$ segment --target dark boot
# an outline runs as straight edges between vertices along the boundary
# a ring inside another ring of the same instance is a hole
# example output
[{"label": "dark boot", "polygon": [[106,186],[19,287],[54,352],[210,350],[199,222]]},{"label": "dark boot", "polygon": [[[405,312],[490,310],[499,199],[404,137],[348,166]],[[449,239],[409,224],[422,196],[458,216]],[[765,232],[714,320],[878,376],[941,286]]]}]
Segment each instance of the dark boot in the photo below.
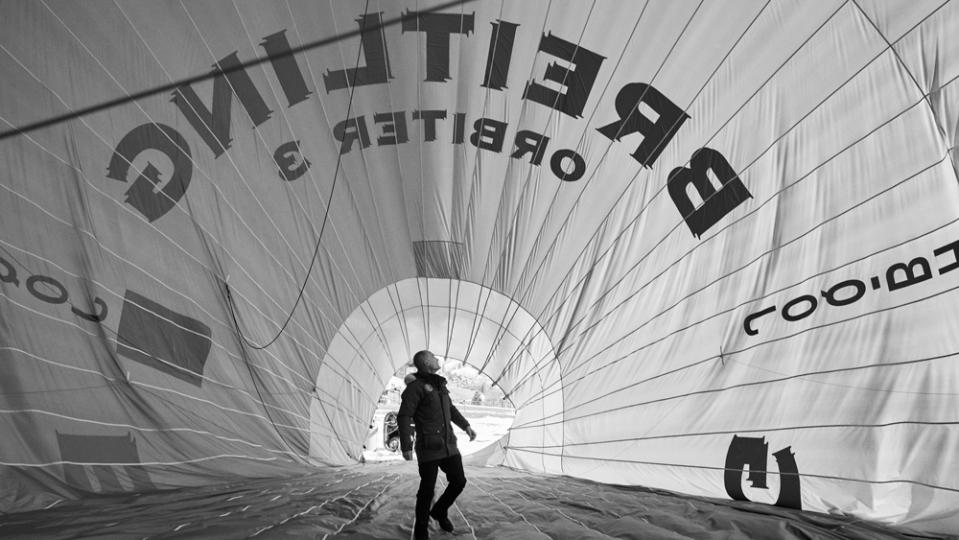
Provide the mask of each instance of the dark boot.
[{"label": "dark boot", "polygon": [[443,531],[452,532],[455,531],[453,525],[446,514],[440,514],[436,508],[430,512],[430,516],[437,521]]}]

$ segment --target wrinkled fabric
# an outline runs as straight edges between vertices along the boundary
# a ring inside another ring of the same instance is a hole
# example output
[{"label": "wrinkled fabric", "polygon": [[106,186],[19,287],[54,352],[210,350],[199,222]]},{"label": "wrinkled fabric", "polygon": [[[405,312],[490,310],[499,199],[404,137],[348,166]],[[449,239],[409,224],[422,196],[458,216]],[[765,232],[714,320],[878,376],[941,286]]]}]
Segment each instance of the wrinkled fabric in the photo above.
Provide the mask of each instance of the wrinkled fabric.
[{"label": "wrinkled fabric", "polygon": [[[105,1],[6,0],[0,11],[0,512],[20,512],[69,501],[300,475],[358,463],[382,388],[416,351],[424,349],[487,374],[517,411],[511,431],[488,455],[492,463],[522,470],[800,510],[811,516],[836,513],[931,534],[959,534],[959,362],[959,204],[959,39],[959,3],[934,0],[478,1]],[[620,531],[634,520],[621,513]]]},{"label": "wrinkled fabric", "polygon": [[[392,540],[411,537],[414,520],[412,496],[419,481],[415,463],[372,465],[323,470],[292,479],[269,479],[241,482],[209,488],[189,488],[137,496],[123,495],[64,502],[46,510],[0,516],[0,531],[9,539],[124,538],[145,537],[223,539],[248,538],[327,538]],[[466,466],[467,485],[448,513],[458,536],[488,540],[567,539],[609,540],[686,539],[799,540],[803,539],[886,540],[917,538],[901,530],[844,516],[813,513],[756,503],[691,497],[665,491],[598,483],[566,477],[526,473],[507,469]],[[431,539],[444,537],[434,520],[429,529]],[[444,482],[440,479],[436,488],[442,491]]]}]

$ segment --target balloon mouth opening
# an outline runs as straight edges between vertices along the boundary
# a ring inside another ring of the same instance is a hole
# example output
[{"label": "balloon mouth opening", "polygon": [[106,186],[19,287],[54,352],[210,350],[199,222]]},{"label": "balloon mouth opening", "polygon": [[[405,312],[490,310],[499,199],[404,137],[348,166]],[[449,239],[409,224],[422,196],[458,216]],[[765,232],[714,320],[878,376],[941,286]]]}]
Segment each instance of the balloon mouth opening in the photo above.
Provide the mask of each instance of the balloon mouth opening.
[{"label": "balloon mouth opening", "polygon": [[[462,384],[452,399],[472,424],[474,417],[489,429],[480,442],[508,449],[512,424],[562,415],[562,396],[556,352],[547,334],[535,317],[515,300],[488,287],[463,280],[419,277],[402,280],[380,289],[355,308],[338,329],[324,357],[316,378],[316,397],[310,407],[310,457],[328,460],[331,455],[343,455],[342,464],[362,460],[366,451],[388,447],[389,441],[383,439],[383,423],[387,413],[397,411],[406,373],[413,372],[412,355],[419,350],[430,349],[441,362],[441,374]],[[546,439],[541,428],[526,427],[522,439]],[[458,441],[469,441],[465,434],[457,432]],[[382,398],[392,388],[392,395]]]},{"label": "balloon mouth opening", "polygon": [[[437,356],[441,369],[436,373],[446,379],[451,402],[477,432],[477,438],[472,441],[459,428],[453,427],[459,452],[465,457],[482,451],[492,444],[498,443],[508,434],[515,418],[515,409],[511,401],[505,398],[505,392],[497,385],[493,384],[492,379],[458,358],[445,358]],[[397,414],[400,406],[402,393],[414,377],[416,369],[411,363],[402,366],[391,376],[380,396],[370,424],[370,429],[363,450],[363,460],[367,462],[397,461],[402,459],[400,435]]]}]

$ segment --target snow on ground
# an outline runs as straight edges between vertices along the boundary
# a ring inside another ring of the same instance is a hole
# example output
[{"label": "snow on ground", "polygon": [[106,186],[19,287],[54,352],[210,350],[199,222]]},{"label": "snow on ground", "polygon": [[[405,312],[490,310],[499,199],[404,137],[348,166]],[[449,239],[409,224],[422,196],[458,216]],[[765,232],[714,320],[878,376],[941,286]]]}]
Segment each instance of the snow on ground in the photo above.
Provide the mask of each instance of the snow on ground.
[{"label": "snow on ground", "polygon": [[[458,406],[477,434],[476,440],[471,442],[465,432],[456,427],[453,428],[456,433],[458,447],[464,456],[474,453],[497,441],[507,433],[513,422],[513,414],[512,410],[486,411],[482,407]],[[378,409],[374,415],[374,428],[367,440],[366,450],[362,453],[366,462],[391,461],[402,461],[402,455],[398,452],[394,453],[384,447],[383,432],[383,418],[391,409]]]}]

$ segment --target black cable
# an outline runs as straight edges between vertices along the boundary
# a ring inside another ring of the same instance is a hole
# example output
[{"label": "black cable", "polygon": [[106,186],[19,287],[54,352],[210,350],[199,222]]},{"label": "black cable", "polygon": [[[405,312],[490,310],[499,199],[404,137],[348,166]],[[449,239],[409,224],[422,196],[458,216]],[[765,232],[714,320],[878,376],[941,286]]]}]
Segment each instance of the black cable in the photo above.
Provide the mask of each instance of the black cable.
[{"label": "black cable", "polygon": [[[98,388],[115,388],[117,384],[122,383],[130,384],[130,381],[123,376],[116,378],[111,378],[106,374],[99,370],[97,373],[108,380],[110,384],[79,388],[57,389],[12,393],[2,393],[1,395],[14,395],[40,393],[49,393],[65,391],[82,390]],[[117,332],[110,328],[98,323],[98,327],[112,334],[118,343],[122,341],[126,345],[136,348],[138,344],[131,342]],[[26,271],[32,274],[33,272],[8,250],[4,246],[0,245],[0,249],[17,264]],[[264,406],[264,410],[267,414],[267,419],[279,433],[279,428],[271,418],[267,409],[269,406],[260,394],[260,402]],[[163,401],[172,404],[176,403],[163,397],[147,388],[141,390]],[[241,390],[222,383],[217,383],[223,386],[236,390]],[[280,435],[282,441],[286,442],[281,433]],[[301,455],[295,452],[287,452],[296,455]],[[160,359],[153,357],[156,361]],[[178,404],[177,407],[182,408]]]},{"label": "black cable", "polygon": [[[404,16],[400,16],[370,27],[343,33],[304,44],[276,54],[259,57],[249,61],[239,63],[226,69],[218,68],[209,73],[193,76],[117,98],[98,104],[89,106],[8,130],[0,133],[0,140],[6,139],[97,112],[154,95],[160,94],[182,86],[208,80],[278,59],[354,37],[369,29],[383,28],[401,23]],[[452,6],[474,1],[475,0],[455,0],[424,10],[424,12],[435,12]]]},{"label": "black cable", "polygon": [[[243,333],[236,315],[236,309],[228,283],[224,281],[226,304],[229,310],[242,345],[255,350],[263,350],[270,346],[281,336],[292,319],[302,299],[316,262],[326,224],[328,223],[329,216],[341,165],[343,153],[339,153],[334,171],[330,192],[321,226],[317,236],[309,267],[300,287],[295,301],[289,312],[287,317],[274,337],[262,345],[258,345],[249,340]],[[361,44],[357,51],[357,55],[353,72],[353,79],[350,83],[350,92],[347,111],[345,117],[349,120],[356,88],[355,82],[363,48]],[[326,418],[335,438],[339,443],[348,457],[353,458],[343,441],[336,431],[334,425],[321,401],[317,400]],[[263,398],[249,362],[244,357],[244,362],[250,374],[252,384],[262,402]],[[263,408],[283,442],[290,446],[267,410]],[[368,12],[369,0],[367,0],[364,13]],[[359,34],[365,29],[361,26]]]},{"label": "black cable", "polygon": [[[282,325],[274,337],[262,345],[258,345],[249,340],[244,334],[237,321],[235,305],[229,290],[229,285],[224,280],[224,285],[226,289],[227,304],[235,323],[238,335],[247,347],[257,350],[262,350],[270,346],[281,336],[292,319],[298,306],[302,299],[316,262],[326,224],[328,223],[330,211],[341,166],[343,153],[339,152],[337,157],[329,197],[327,201],[325,213],[317,237],[309,266],[300,287],[295,301]],[[345,118],[349,119],[356,87],[355,82],[359,72],[358,68],[363,48],[362,44],[358,49],[353,75],[353,79],[350,83],[350,92],[348,106]],[[365,28],[361,28],[353,34],[362,32]],[[364,12],[368,12],[368,0]]]}]

